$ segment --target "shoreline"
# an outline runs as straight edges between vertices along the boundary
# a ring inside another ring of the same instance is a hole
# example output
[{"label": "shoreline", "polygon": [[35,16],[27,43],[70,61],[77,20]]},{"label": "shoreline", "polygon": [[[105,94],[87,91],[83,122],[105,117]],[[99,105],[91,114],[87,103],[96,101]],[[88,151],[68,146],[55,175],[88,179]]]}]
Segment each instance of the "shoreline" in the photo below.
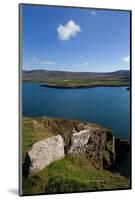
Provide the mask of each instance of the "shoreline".
[{"label": "shoreline", "polygon": [[64,86],[60,85],[62,86],[58,85],[44,84],[38,82],[34,82],[24,81],[21,83],[33,84],[37,84],[41,87],[53,88],[60,89],[85,89],[89,88],[102,87],[127,87],[126,90],[130,90],[130,84],[124,84],[126,85],[122,84],[116,85],[110,85],[112,84],[108,85],[104,85],[106,84],[100,85],[87,85],[73,86]]},{"label": "shoreline", "polygon": [[102,87],[128,87],[125,89],[130,90],[127,88],[130,88],[129,85],[95,85],[91,86],[93,85],[89,86],[91,85],[85,86],[59,86],[53,85],[43,84],[38,85],[41,87],[55,88],[58,89],[83,89],[87,88],[85,89],[89,88]]}]

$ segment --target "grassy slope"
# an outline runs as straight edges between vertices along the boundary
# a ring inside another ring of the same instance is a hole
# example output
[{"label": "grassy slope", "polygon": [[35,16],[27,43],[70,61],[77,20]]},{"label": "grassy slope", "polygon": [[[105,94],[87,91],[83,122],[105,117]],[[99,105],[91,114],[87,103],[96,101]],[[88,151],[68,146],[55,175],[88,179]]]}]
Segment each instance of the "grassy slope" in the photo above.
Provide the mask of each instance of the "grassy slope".
[{"label": "grassy slope", "polygon": [[40,172],[36,174],[31,176],[27,179],[24,179],[23,190],[23,194],[42,193],[54,193],[65,192],[90,191],[97,190],[112,189],[129,188],[129,181],[125,178],[117,174],[117,175],[107,171],[103,170],[97,170],[93,168],[91,168],[87,160],[81,157],[72,155],[67,155],[64,159],[57,161],[56,161]]},{"label": "grassy slope", "polygon": [[[83,191],[100,190],[107,189],[130,188],[129,182],[127,179],[119,175],[116,175],[104,170],[97,170],[91,167],[88,161],[82,157],[75,155],[68,155],[62,160],[56,161],[40,172],[36,174],[32,175],[27,179],[23,179],[23,194],[42,193],[53,193],[64,192]],[[27,148],[31,146],[35,142],[53,135],[49,130],[37,124],[30,118],[23,118],[23,155],[23,159]]]},{"label": "grassy slope", "polygon": [[23,118],[22,125],[23,134],[22,139],[22,147],[23,159],[24,159],[26,152],[32,145],[34,143],[38,141],[52,136],[52,133],[48,131],[49,130],[45,128],[33,123],[34,120],[30,119],[32,118],[25,118],[27,117]]}]

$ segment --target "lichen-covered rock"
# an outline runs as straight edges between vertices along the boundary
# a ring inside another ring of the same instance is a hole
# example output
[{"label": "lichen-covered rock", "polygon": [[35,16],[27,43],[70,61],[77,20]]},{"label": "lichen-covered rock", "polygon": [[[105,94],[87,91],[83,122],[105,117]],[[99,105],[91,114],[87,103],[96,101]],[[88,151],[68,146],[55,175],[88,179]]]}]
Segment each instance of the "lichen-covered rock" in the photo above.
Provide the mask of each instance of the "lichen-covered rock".
[{"label": "lichen-covered rock", "polygon": [[28,153],[31,163],[30,169],[30,173],[36,172],[41,170],[51,163],[51,162],[64,158],[65,154],[64,153],[64,143],[63,138],[59,135],[58,135],[40,141],[33,144],[32,148],[28,151]]},{"label": "lichen-covered rock", "polygon": [[83,130],[79,132],[75,133],[72,135],[70,144],[69,148],[68,153],[79,153],[79,151],[81,151],[83,146],[84,148],[88,142],[88,141],[90,134],[90,130],[85,129],[87,130]]},{"label": "lichen-covered rock", "polygon": [[93,166],[100,169],[101,168],[111,169],[113,167],[115,160],[115,138],[112,133],[107,131],[107,129],[105,129],[94,127],[90,128],[89,126],[89,129],[84,130],[73,134],[71,138],[68,150],[68,153],[75,153],[80,154],[86,157],[90,162]]}]

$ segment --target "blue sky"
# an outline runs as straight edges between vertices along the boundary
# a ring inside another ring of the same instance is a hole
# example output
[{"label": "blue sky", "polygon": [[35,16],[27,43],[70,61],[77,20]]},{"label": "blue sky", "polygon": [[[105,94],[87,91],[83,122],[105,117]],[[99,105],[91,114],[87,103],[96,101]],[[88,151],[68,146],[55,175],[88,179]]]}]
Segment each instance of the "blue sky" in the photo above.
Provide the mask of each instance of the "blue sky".
[{"label": "blue sky", "polygon": [[130,67],[130,15],[128,11],[114,11],[106,10],[70,8],[51,7],[41,6],[23,5],[22,8],[22,67],[26,70],[41,69],[65,71],[80,71],[103,72],[108,72],[122,69],[127,71]]}]

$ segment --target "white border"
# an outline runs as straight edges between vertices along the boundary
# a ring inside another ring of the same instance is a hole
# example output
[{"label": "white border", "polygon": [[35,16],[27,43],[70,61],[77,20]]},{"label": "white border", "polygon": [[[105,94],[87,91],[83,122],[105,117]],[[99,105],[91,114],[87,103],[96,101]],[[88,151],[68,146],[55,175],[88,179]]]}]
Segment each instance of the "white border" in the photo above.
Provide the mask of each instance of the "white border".
[{"label": "white border", "polygon": [[[1,199],[17,199],[21,198],[15,194],[18,188],[18,131],[19,133],[18,124],[19,124],[18,119],[18,18],[18,3],[36,3],[40,4],[61,5],[75,6],[86,7],[109,8],[124,9],[129,9],[133,11],[132,13],[133,15],[132,22],[133,36],[135,35],[135,4],[134,0],[29,0],[25,1],[13,0],[5,0],[1,1],[0,8],[0,47],[1,51],[0,68],[0,90],[1,94],[0,103],[0,132],[1,136],[0,145],[0,154],[1,152],[0,160],[0,195]],[[39,199],[43,198],[48,199],[53,199],[53,198],[61,200],[70,198],[71,199],[88,199],[88,198],[100,200],[105,199],[118,199],[122,198],[123,200],[132,199],[135,194],[135,175],[134,171],[135,167],[134,163],[135,163],[134,155],[135,149],[135,139],[134,134],[135,126],[133,123],[132,139],[133,157],[132,161],[133,167],[132,165],[133,171],[132,173],[133,177],[133,190],[119,191],[99,192],[71,194],[66,194],[45,196],[23,197],[24,198],[34,199]],[[133,101],[132,107],[134,111],[135,94],[134,89],[134,80],[135,68],[134,64],[135,56],[135,41],[133,37],[132,43],[132,57],[133,65],[132,63],[133,87],[132,94],[133,98],[132,103]],[[133,111],[132,114],[132,118],[134,123],[135,116]]]}]

